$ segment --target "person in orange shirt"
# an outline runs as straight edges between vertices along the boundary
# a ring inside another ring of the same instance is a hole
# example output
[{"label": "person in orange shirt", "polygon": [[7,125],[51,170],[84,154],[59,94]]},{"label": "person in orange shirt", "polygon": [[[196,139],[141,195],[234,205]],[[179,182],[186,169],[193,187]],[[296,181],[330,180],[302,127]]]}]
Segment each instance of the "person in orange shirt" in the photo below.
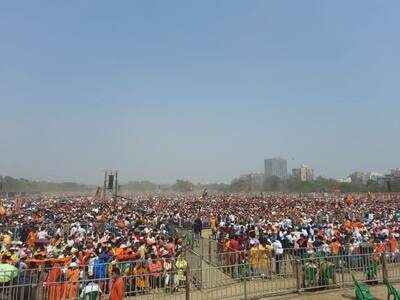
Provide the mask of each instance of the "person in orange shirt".
[{"label": "person in orange shirt", "polygon": [[353,227],[350,221],[351,220],[346,220],[346,222],[344,224],[345,229],[347,232],[351,232],[352,231],[352,227]]},{"label": "person in orange shirt", "polygon": [[396,253],[399,252],[399,248],[397,239],[392,235],[390,239],[389,238],[390,249],[392,253]]},{"label": "person in orange shirt", "polygon": [[112,271],[112,278],[114,282],[112,287],[109,300],[123,300],[124,298],[125,289],[125,285],[123,280],[120,276],[120,271],[118,268],[114,268]]},{"label": "person in orange shirt", "polygon": [[351,194],[348,194],[346,197],[346,202],[348,206],[351,206],[353,202],[353,198]]},{"label": "person in orange shirt", "polygon": [[55,262],[49,273],[44,285],[47,290],[47,295],[49,300],[57,300],[62,298],[63,292],[61,283],[62,273],[61,267],[59,263]]},{"label": "person in orange shirt", "polygon": [[332,255],[339,255],[341,245],[339,241],[337,239],[333,239],[332,244]]},{"label": "person in orange shirt", "polygon": [[121,245],[120,246],[115,248],[114,251],[114,253],[115,257],[119,257],[121,256],[123,252],[126,247],[127,246],[123,244]]},{"label": "person in orange shirt", "polygon": [[30,231],[27,238],[27,244],[30,250],[33,250],[35,245],[35,240],[37,239],[37,235],[35,231],[33,230],[34,231]]},{"label": "person in orange shirt", "polygon": [[79,275],[79,271],[77,263],[73,262],[74,263],[71,263],[68,270],[67,269],[66,278],[67,282],[66,283],[65,291],[66,295],[66,299],[76,299],[78,295],[78,287]]},{"label": "person in orange shirt", "polygon": [[212,235],[215,236],[215,234],[217,226],[216,218],[212,215],[210,219],[210,226],[212,231]]},{"label": "person in orange shirt", "polygon": [[381,240],[375,247],[375,251],[378,257],[384,252],[386,251],[386,248],[387,244],[382,242]]}]

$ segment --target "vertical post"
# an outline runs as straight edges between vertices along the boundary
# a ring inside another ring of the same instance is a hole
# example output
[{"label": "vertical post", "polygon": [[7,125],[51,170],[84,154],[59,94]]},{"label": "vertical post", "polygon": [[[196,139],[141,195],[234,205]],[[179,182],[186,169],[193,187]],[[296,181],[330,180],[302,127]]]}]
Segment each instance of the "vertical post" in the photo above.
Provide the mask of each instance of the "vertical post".
[{"label": "vertical post", "polygon": [[244,291],[244,299],[247,300],[247,275],[245,272],[243,279],[243,284],[244,286],[243,285]]},{"label": "vertical post", "polygon": [[105,172],[104,182],[103,191],[103,202],[105,202],[106,197],[107,181],[107,169]]},{"label": "vertical post", "polygon": [[185,278],[186,276],[185,285],[185,300],[190,300],[190,284],[189,280],[190,272],[190,268],[191,267],[187,266],[184,272],[185,272]]},{"label": "vertical post", "polygon": [[201,236],[200,237],[200,254],[202,260],[203,258],[203,240]]},{"label": "vertical post", "polygon": [[295,262],[296,280],[296,288],[298,293],[302,292],[301,291],[301,279],[302,281],[301,274],[301,261],[298,259],[297,258]]},{"label": "vertical post", "polygon": [[345,280],[344,275],[344,264],[342,263],[340,267],[341,271],[341,286],[343,289]]},{"label": "vertical post", "polygon": [[388,276],[387,265],[386,256],[386,252],[383,252],[381,255],[382,272],[383,279],[387,278]]},{"label": "vertical post", "polygon": [[211,237],[210,235],[208,242],[208,260],[210,264],[212,263],[211,258],[211,241],[210,237]]},{"label": "vertical post", "polygon": [[198,257],[198,266],[197,275],[196,275],[198,278],[199,283],[199,287],[198,287],[200,291],[203,287],[203,274],[202,269],[203,271],[202,266],[202,259]]},{"label": "vertical post", "polygon": [[[345,251],[347,265],[349,269],[351,269],[352,263],[351,253],[350,249],[350,245],[347,245],[346,248],[346,253]],[[341,266],[343,267],[343,265],[345,260],[343,257],[342,260]],[[364,261],[365,256],[361,256],[361,260]]]},{"label": "vertical post", "polygon": [[118,171],[116,171],[115,174],[115,201],[117,200],[118,190]]}]

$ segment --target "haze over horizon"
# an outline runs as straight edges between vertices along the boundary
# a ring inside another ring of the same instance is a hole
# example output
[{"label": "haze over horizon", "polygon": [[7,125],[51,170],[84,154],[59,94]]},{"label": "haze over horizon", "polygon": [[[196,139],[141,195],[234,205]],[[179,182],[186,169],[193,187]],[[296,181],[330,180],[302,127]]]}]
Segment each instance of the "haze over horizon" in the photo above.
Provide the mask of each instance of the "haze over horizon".
[{"label": "haze over horizon", "polygon": [[304,163],[313,166],[316,174],[334,178],[344,177],[355,170],[387,172],[400,165],[398,152],[400,141],[396,134],[400,129],[400,56],[400,1],[254,1],[247,3],[240,1],[123,1],[116,3],[104,1],[29,2],[5,1],[0,4],[0,88],[1,119],[0,174],[37,180],[71,181],[101,185],[104,169],[119,169],[122,182],[145,179],[166,184],[181,178],[199,182],[229,181],[243,173],[263,172],[263,158],[279,156],[286,157],[290,169]]}]

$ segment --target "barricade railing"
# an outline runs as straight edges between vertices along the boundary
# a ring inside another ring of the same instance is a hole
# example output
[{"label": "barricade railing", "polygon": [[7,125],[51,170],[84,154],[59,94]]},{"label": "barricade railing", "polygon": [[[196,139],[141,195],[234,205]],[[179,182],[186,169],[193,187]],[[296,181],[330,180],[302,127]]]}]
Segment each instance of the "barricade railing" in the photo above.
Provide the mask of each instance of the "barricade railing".
[{"label": "barricade railing", "polygon": [[388,252],[381,256],[385,258],[386,276],[387,277],[395,281],[400,281],[400,251],[395,251],[397,252]]},{"label": "barricade railing", "polygon": [[[73,277],[73,275],[67,278],[63,276],[55,277],[57,271],[53,271],[49,280],[49,274],[36,274],[29,271],[24,271],[18,278],[19,281],[14,280],[6,283],[0,284],[0,299],[15,300],[56,300],[67,299],[71,300],[80,299],[100,299],[102,295],[110,295],[113,283],[113,278],[109,276],[101,279]],[[173,270],[166,272],[161,272],[153,273],[138,271],[120,275],[124,283],[124,291],[125,297],[133,297],[142,296],[148,299],[161,299],[172,294],[178,299],[186,294],[186,281],[187,275],[186,271]],[[37,279],[42,276],[45,280]]]},{"label": "barricade railing", "polygon": [[[36,268],[28,269],[12,269],[11,265],[1,263],[0,268],[0,299],[14,300],[27,299],[31,300],[36,299],[41,300],[78,299],[77,294],[81,295],[80,291],[85,285],[85,283],[96,282],[102,287],[102,291],[107,294],[111,291],[109,285],[113,268],[118,268],[125,282],[125,295],[130,296],[146,295],[149,299],[155,298],[159,299],[163,294],[174,293],[185,287],[186,275],[187,270],[191,265],[197,268],[201,267],[201,260],[188,253],[184,259],[166,259],[140,260],[121,262],[104,263],[92,266],[83,265],[79,266],[63,266],[59,264],[55,264],[51,267],[40,265]],[[196,288],[200,288],[201,279],[198,274],[194,273],[190,278]],[[1,270],[7,266],[10,271],[1,271]],[[60,297],[63,293],[64,298]]]},{"label": "barricade railing", "polygon": [[[110,294],[111,270],[114,266],[119,268],[124,279],[126,296],[140,296],[149,299],[161,299],[165,296],[173,294],[172,299],[225,299],[237,297],[243,299],[266,296],[272,294],[288,293],[318,289],[337,288],[353,285],[352,274],[356,277],[359,282],[382,282],[385,276],[392,282],[400,281],[400,259],[398,253],[374,253],[350,255],[298,257],[278,259],[266,251],[258,251],[248,252],[242,251],[228,253],[226,264],[218,265],[212,265],[204,263],[198,254],[189,249],[185,256],[185,262],[180,265],[175,261],[169,260],[168,268],[150,269],[134,260],[130,265],[125,263],[107,264],[105,273],[103,277],[98,278],[85,267],[74,269],[64,269],[60,266],[16,271],[0,271],[0,299],[15,300],[19,299],[42,300],[54,300],[63,298],[51,298],[58,293],[69,293],[69,299],[77,299],[84,289],[90,282],[98,284],[104,294]],[[28,295],[25,299],[20,295]]]},{"label": "barricade railing", "polygon": [[[103,272],[102,269],[107,271],[114,267],[117,267],[123,271],[129,267],[134,266],[140,263],[142,266],[147,267],[151,263],[160,263],[162,264],[167,261],[175,265],[179,257],[172,256],[174,257],[167,257],[143,259],[141,258],[129,260],[110,260],[106,262],[97,263],[81,262],[80,263],[76,262],[77,267],[91,276],[98,270],[97,272]],[[58,265],[61,269],[66,269],[74,262],[60,258],[54,259],[28,259],[24,261],[28,266],[28,268],[16,268],[16,271],[11,271],[19,273],[23,271],[36,272],[46,272],[52,269],[54,265]],[[196,268],[200,265],[200,257],[189,249],[189,250],[183,252],[182,258],[187,261],[190,266]],[[0,277],[2,273],[2,269],[0,267]],[[194,256],[197,260],[193,259]],[[0,281],[1,283],[1,276]]]},{"label": "barricade railing", "polygon": [[359,282],[383,282],[383,272],[381,260],[381,257],[375,253],[371,253],[369,254],[345,255],[331,256],[307,259],[299,259],[295,262],[300,270],[301,284],[301,290],[328,288],[348,286],[353,284],[352,275],[356,277]]},{"label": "barricade railing", "polygon": [[[224,243],[217,240],[211,236],[208,238],[201,238],[201,240],[193,243],[198,246],[197,247],[206,259],[208,254],[228,252],[232,251],[230,247],[226,247]],[[323,255],[332,255],[332,246],[319,246],[321,247],[299,248],[283,248],[283,253],[284,257],[302,257],[314,254]],[[370,244],[360,245],[362,244],[356,245],[346,244],[339,247],[335,255],[355,255],[373,251],[379,246],[382,246],[382,244],[376,243],[368,243]],[[384,245],[387,252],[393,252],[390,242],[386,242]]]},{"label": "barricade railing", "polygon": [[245,262],[214,266],[208,265],[202,269],[203,275],[202,289],[213,291],[211,299],[220,299],[237,297],[244,299],[263,296],[270,294],[305,291],[309,290],[347,287],[353,285],[352,274],[360,282],[372,283],[377,282],[382,283],[385,276],[393,282],[400,281],[399,256],[392,253],[379,254],[375,253],[352,255],[344,255],[317,257],[283,259],[279,260],[263,253]]}]

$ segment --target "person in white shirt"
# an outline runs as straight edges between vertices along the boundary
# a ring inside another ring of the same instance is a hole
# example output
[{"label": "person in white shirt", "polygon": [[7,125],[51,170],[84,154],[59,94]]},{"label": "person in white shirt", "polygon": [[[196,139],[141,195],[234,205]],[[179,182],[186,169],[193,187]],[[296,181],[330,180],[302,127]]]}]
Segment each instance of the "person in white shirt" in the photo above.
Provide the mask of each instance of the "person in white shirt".
[{"label": "person in white shirt", "polygon": [[43,229],[40,229],[37,235],[38,239],[41,240],[47,239],[48,235],[47,231]]},{"label": "person in white shirt", "polygon": [[279,239],[276,239],[273,243],[272,245],[273,247],[275,258],[276,270],[276,274],[280,274],[283,257],[283,248],[281,243]]},{"label": "person in white shirt", "polygon": [[80,293],[80,298],[86,300],[93,299],[88,297],[90,297],[90,293],[95,292],[99,293],[98,294],[96,298],[96,300],[100,300],[101,295],[101,291],[100,287],[97,283],[93,281],[89,281],[87,285],[83,288],[81,294]]},{"label": "person in white shirt", "polygon": [[94,264],[97,258],[93,252],[92,254],[91,252],[90,257],[88,261],[88,275],[90,276],[94,276]]}]

